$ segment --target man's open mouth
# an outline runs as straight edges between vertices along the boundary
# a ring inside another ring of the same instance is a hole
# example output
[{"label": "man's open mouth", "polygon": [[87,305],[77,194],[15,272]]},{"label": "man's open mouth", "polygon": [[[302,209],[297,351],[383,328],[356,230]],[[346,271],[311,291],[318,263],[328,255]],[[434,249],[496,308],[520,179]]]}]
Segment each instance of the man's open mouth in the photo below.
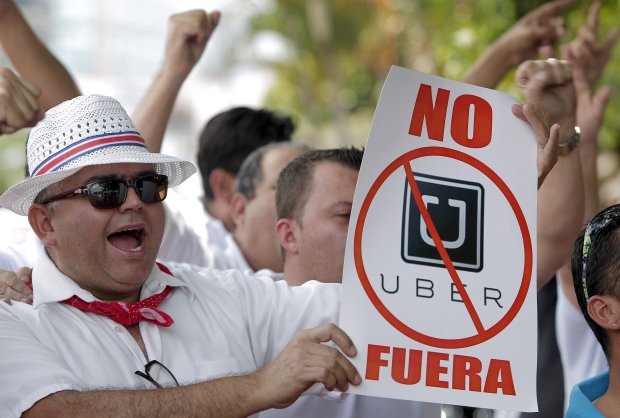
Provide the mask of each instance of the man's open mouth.
[{"label": "man's open mouth", "polygon": [[108,236],[108,242],[116,248],[125,251],[129,251],[136,252],[141,250],[144,237],[145,233],[143,228],[131,228],[123,230],[114,233]]}]

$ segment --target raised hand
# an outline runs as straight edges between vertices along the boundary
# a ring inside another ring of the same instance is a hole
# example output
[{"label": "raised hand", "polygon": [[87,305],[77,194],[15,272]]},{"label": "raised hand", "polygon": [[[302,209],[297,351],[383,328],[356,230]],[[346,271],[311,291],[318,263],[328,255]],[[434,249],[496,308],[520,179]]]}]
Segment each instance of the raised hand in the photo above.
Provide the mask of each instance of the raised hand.
[{"label": "raised hand", "polygon": [[572,4],[574,0],[555,0],[538,7],[523,17],[498,38],[492,45],[488,47],[463,78],[464,82],[493,89],[509,71],[526,60],[535,57],[543,48],[552,49],[559,38],[564,32],[564,20],[558,14]]},{"label": "raised hand", "polygon": [[585,25],[582,26],[577,37],[563,48],[563,58],[570,61],[571,63],[580,62],[588,65],[583,65],[585,72],[586,79],[591,86],[599,79],[605,66],[609,60],[612,51],[620,36],[620,30],[618,29],[610,32],[604,41],[601,41],[599,34],[599,18],[601,7],[600,0],[590,5],[588,16]]},{"label": "raised hand", "polygon": [[36,87],[15,75],[12,71],[7,68],[0,68],[0,133],[5,134],[14,132],[24,127],[33,126],[43,117],[43,113],[40,109],[37,99],[40,93]]},{"label": "raised hand", "polygon": [[512,66],[516,66],[528,59],[534,58],[537,54],[540,47],[547,45],[553,45],[564,33],[564,19],[557,14],[570,6],[575,1],[571,0],[556,0],[542,5],[525,15],[498,39],[498,43],[507,53]]},{"label": "raised hand", "polygon": [[518,67],[516,76],[518,85],[526,100],[526,104],[513,107],[513,113],[531,124],[538,138],[539,150],[537,162],[539,181],[539,188],[548,173],[557,161],[559,144],[566,144],[573,138],[575,123],[575,90],[573,85],[571,69],[568,62],[552,59],[547,60],[527,61]]},{"label": "raised hand", "polygon": [[164,59],[164,67],[177,71],[186,76],[193,68],[201,56],[211,36],[219,23],[220,17],[220,12],[216,11],[208,13],[203,10],[191,10],[178,14],[172,15],[169,19],[169,27]]},{"label": "raised hand", "polygon": [[594,142],[603,122],[604,113],[608,103],[611,92],[610,86],[603,86],[597,92],[593,93],[594,84],[599,80],[605,67],[609,60],[613,49],[620,37],[620,30],[615,30],[609,33],[603,43],[599,38],[599,17],[601,6],[600,2],[595,2],[590,8],[586,22],[579,32],[578,36],[563,48],[563,57],[572,64],[574,83],[577,99],[577,122],[581,130],[582,143]]}]

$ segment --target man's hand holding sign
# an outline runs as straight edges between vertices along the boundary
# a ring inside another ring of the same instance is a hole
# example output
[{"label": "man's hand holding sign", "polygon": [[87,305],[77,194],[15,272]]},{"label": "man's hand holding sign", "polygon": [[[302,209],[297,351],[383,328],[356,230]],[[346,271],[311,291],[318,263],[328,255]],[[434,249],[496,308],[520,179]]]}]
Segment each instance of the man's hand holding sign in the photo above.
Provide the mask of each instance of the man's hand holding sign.
[{"label": "man's hand holding sign", "polygon": [[[360,351],[354,363],[365,379],[360,387],[351,389],[360,394],[506,409],[535,410],[536,332],[535,294],[537,245],[531,236],[536,229],[536,188],[547,176],[553,187],[556,180],[551,169],[558,160],[571,156],[565,149],[575,136],[575,97],[569,65],[561,60],[528,61],[517,70],[518,82],[527,103],[521,106],[504,94],[394,67],[385,85],[375,115],[355,195],[346,254],[341,322]],[[580,170],[567,160],[565,170]],[[548,194],[563,193],[548,186]]]}]

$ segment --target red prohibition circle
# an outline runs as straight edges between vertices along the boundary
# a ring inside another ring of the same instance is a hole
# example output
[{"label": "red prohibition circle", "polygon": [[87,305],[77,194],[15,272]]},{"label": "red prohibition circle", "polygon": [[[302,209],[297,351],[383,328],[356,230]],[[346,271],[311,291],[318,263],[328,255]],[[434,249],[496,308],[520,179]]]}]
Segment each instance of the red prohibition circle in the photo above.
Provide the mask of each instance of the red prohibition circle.
[{"label": "red prohibition circle", "polygon": [[[532,245],[528,227],[522,211],[515,197],[501,178],[489,167],[480,161],[462,152],[448,148],[434,147],[427,147],[413,150],[402,155],[396,159],[386,167],[372,185],[363,201],[357,221],[354,237],[354,260],[359,279],[367,295],[378,312],[395,328],[403,334],[423,344],[440,348],[462,348],[477,345],[497,335],[513,321],[523,305],[529,288],[532,276]],[[516,217],[523,240],[524,262],[521,284],[514,302],[503,317],[491,327],[469,337],[451,339],[433,337],[416,331],[398,319],[383,303],[374,290],[367,275],[362,257],[362,243],[363,229],[370,206],[380,188],[389,176],[397,170],[415,159],[429,156],[446,157],[460,161],[473,167],[490,179],[502,193],[510,205]]]}]

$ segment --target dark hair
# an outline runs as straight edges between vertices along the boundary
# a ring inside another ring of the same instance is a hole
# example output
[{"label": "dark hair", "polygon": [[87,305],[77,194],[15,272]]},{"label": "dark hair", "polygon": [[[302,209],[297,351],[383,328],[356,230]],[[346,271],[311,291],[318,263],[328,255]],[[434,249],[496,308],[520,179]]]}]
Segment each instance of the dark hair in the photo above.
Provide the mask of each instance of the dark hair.
[{"label": "dark hair", "polygon": [[[618,279],[620,272],[620,254],[618,250],[620,243],[618,227],[620,226],[620,205],[614,205],[598,213],[581,232],[575,242],[571,260],[571,268],[576,297],[582,312],[588,324],[601,345],[606,355],[608,355],[609,345],[608,337],[604,329],[595,322],[588,314],[586,295],[609,295],[620,296],[620,286]],[[586,264],[586,273],[585,280],[581,279],[584,265],[584,238],[588,229],[590,242],[587,246]]]},{"label": "dark hair", "polygon": [[210,174],[215,168],[220,168],[236,176],[242,163],[250,153],[261,146],[271,142],[282,142],[290,140],[295,127],[291,118],[263,109],[253,109],[245,107],[236,107],[218,114],[209,120],[200,136],[197,159],[202,179],[205,197],[208,201],[214,198],[208,180]]},{"label": "dark hair", "polygon": [[340,148],[309,151],[299,156],[286,166],[279,175],[276,192],[276,210],[278,219],[286,218],[299,220],[311,189],[312,187],[312,176],[314,168],[319,162],[333,162],[352,169],[356,171],[360,170],[364,150],[353,147],[348,148]]},{"label": "dark hair", "polygon": [[283,148],[296,149],[302,152],[307,152],[310,148],[304,144],[289,142],[281,142],[277,143],[271,143],[263,146],[253,151],[244,161],[237,175],[235,186],[235,191],[243,194],[248,200],[252,200],[255,196],[256,188],[263,180],[264,174],[262,167],[262,162],[264,157],[270,150]]}]

